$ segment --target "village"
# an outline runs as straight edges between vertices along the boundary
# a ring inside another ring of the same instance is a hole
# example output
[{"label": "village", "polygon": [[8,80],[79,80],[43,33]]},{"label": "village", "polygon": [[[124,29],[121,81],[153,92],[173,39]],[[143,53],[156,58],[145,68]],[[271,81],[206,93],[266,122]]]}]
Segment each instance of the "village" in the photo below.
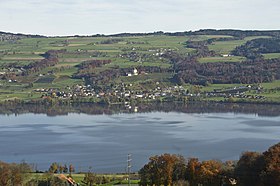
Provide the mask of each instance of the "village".
[{"label": "village", "polygon": [[[124,103],[128,105],[127,103],[134,101],[173,101],[175,100],[180,101],[184,101],[203,98],[234,98],[245,99],[264,100],[265,96],[257,95],[262,93],[262,87],[259,85],[251,85],[235,87],[232,87],[224,89],[215,89],[212,91],[202,91],[200,86],[195,86],[193,88],[177,85],[167,87],[160,82],[149,82],[156,88],[150,89],[135,89],[135,84],[131,83],[126,83],[116,84],[112,87],[107,86],[106,89],[100,89],[93,85],[84,85],[78,84],[71,87],[67,86],[63,91],[57,88],[45,88],[35,89],[34,92],[42,94],[41,98],[51,98],[65,100],[73,100],[79,98],[89,98],[90,101],[97,102],[101,99],[106,98],[108,101],[108,103]],[[139,76],[138,71],[135,67],[132,72],[129,72],[125,75],[128,77],[135,76]]]}]

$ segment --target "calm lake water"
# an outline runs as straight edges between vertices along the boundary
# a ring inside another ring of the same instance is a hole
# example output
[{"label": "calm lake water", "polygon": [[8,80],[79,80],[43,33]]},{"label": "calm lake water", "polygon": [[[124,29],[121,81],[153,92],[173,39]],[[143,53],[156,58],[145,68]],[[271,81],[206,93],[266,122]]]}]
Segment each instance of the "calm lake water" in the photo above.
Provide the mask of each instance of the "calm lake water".
[{"label": "calm lake water", "polygon": [[14,115],[0,115],[0,160],[7,162],[21,162],[23,159],[29,163],[36,163],[39,170],[46,170],[52,162],[71,163],[76,167],[76,171],[83,170],[88,170],[88,166],[92,166],[94,171],[101,172],[124,172],[127,164],[127,154],[132,153],[132,159],[133,171],[137,171],[147,162],[150,156],[165,153],[172,153],[184,155],[186,157],[197,157],[202,160],[206,159],[233,160],[238,159],[241,153],[247,150],[254,151],[264,151],[270,146],[280,141],[280,116],[268,117],[251,114],[217,113],[210,113],[198,114],[194,113],[164,112],[151,112],[149,113],[144,113],[105,115],[69,114],[65,116],[58,116],[50,117],[43,114],[24,114],[16,116]]}]

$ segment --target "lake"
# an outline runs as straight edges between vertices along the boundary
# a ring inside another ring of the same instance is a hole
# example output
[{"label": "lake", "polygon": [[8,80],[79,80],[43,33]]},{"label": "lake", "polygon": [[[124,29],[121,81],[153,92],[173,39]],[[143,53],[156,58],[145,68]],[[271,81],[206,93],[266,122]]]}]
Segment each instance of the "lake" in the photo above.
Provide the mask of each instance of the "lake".
[{"label": "lake", "polygon": [[232,112],[227,110],[223,112],[199,112],[161,111],[154,110],[147,112],[134,113],[130,112],[126,113],[122,112],[108,114],[105,112],[97,114],[76,113],[74,112],[68,112],[63,115],[49,115],[42,113],[38,113],[4,114],[0,115],[0,160],[7,162],[20,162],[24,159],[26,162],[36,164],[39,170],[47,170],[52,162],[71,163],[75,166],[76,171],[87,171],[90,166],[97,172],[109,173],[116,172],[125,172],[127,163],[127,155],[129,152],[132,156],[132,170],[137,171],[147,162],[149,157],[153,155],[159,155],[165,153],[172,153],[184,155],[186,157],[196,157],[202,160],[210,159],[227,160],[237,160],[242,152],[247,151],[264,151],[270,146],[279,142],[280,130],[280,116],[277,114],[272,116],[253,113]]}]

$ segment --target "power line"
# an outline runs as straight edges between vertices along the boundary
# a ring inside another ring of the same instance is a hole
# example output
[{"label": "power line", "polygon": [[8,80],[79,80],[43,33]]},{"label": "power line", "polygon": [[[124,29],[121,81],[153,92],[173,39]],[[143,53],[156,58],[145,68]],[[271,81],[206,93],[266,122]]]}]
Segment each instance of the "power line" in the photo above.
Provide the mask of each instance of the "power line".
[{"label": "power line", "polygon": [[131,170],[131,163],[132,159],[131,158],[131,154],[128,154],[127,166],[128,176],[128,186],[131,186],[130,174]]}]

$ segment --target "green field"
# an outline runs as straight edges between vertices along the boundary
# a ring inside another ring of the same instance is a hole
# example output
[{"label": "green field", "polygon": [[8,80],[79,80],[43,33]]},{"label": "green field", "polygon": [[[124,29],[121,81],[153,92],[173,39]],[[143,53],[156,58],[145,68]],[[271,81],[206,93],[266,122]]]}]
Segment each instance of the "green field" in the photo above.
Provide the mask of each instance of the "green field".
[{"label": "green field", "polygon": [[215,42],[210,45],[209,44],[209,49],[214,51],[219,54],[230,54],[230,52],[236,48],[236,47],[244,44],[248,41],[255,39],[262,38],[270,38],[267,36],[258,36],[256,37],[247,37],[242,40],[223,41],[221,41]]},{"label": "green field", "polygon": [[[96,177],[104,177],[110,182],[103,184],[93,184],[95,185],[104,186],[108,186],[119,185],[119,186],[123,185],[128,185],[127,175],[123,174],[95,174]],[[58,177],[62,174],[58,174],[42,173],[33,173],[29,175],[28,176],[29,180],[35,180],[37,181],[50,179],[52,177]],[[71,174],[72,177],[75,182],[82,186],[87,186],[83,182],[85,175],[84,173],[78,173],[80,174],[75,173],[73,174]],[[138,179],[136,180],[131,180],[131,182],[132,186],[134,186],[138,185],[139,181]],[[63,174],[66,178],[70,174]],[[138,177],[138,175],[135,176]]]},{"label": "green field", "polygon": [[201,63],[205,63],[220,62],[241,62],[247,59],[245,57],[235,56],[225,57],[221,57],[217,56],[219,57],[210,57],[200,58],[199,61]]},{"label": "green field", "polygon": [[[253,95],[265,96],[266,97],[266,101],[278,103],[280,103],[280,80],[279,80],[268,83],[262,83],[258,85],[263,88],[262,91],[260,93],[256,94],[256,91],[252,90],[248,92],[248,94]],[[201,87],[200,91],[203,92],[210,92],[215,90],[216,89],[222,89],[222,90],[226,89],[230,89],[235,87],[246,86],[249,84],[210,84],[210,85],[205,87]],[[215,97],[210,99],[211,100],[219,101],[224,100],[223,98],[219,98]],[[276,89],[278,88],[279,90]]]},{"label": "green field", "polygon": [[266,54],[263,54],[264,58],[267,59],[280,58],[280,53],[270,53]]},{"label": "green field", "polygon": [[224,41],[214,42],[213,44],[209,45],[209,49],[212,50],[213,50],[217,53],[222,54],[230,54],[230,52],[236,48],[236,47],[246,43],[246,41],[244,40],[233,40],[231,41]]}]

